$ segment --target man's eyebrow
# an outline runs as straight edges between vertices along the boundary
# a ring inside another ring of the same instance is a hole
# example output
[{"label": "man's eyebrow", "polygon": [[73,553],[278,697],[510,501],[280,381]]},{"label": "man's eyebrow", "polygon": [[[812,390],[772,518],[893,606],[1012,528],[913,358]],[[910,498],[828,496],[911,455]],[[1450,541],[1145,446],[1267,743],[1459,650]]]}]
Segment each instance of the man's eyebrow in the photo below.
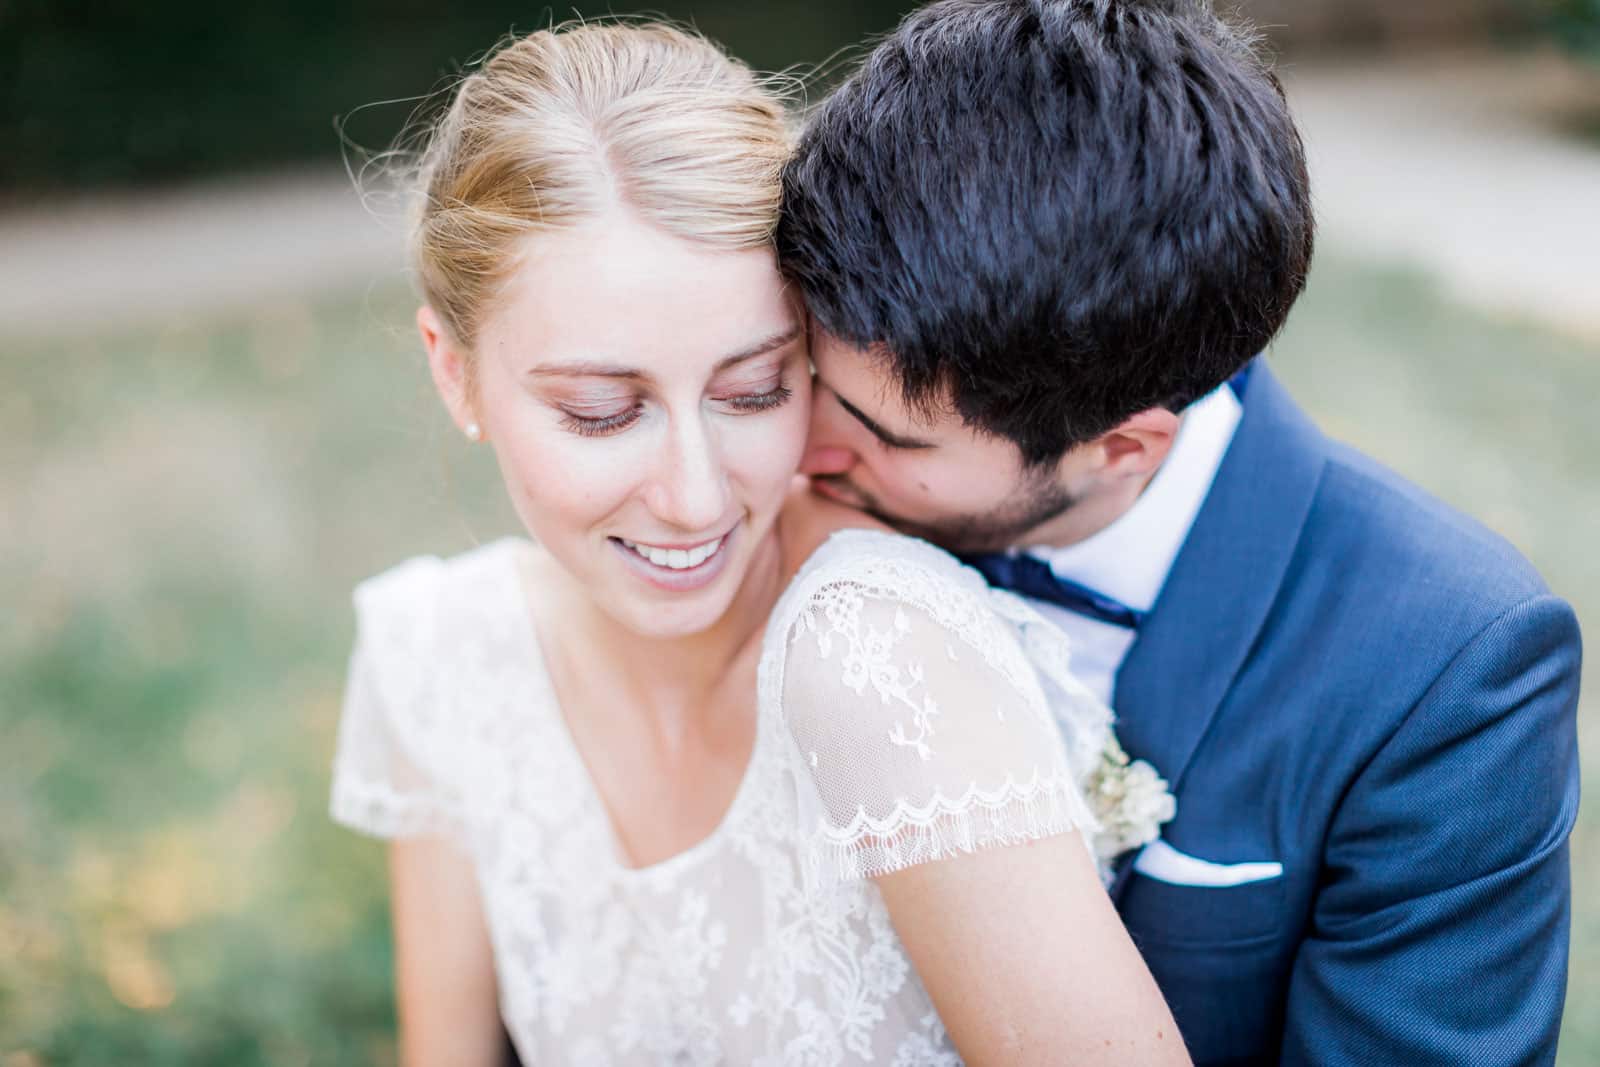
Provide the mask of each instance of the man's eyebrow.
[{"label": "man's eyebrow", "polygon": [[935,447],[932,442],[903,437],[885,429],[837,392],[833,391],[835,398],[843,409],[857,420],[875,436],[885,444],[898,449],[911,450],[925,450]]},{"label": "man's eyebrow", "polygon": [[[649,376],[639,369],[609,362],[580,360],[555,364],[546,364],[530,368],[526,373],[533,377],[585,376],[590,377],[608,377],[639,380]],[[773,351],[790,343],[801,335],[801,328],[795,326],[786,331],[772,335],[718,361],[713,373],[719,373],[734,365]]]}]

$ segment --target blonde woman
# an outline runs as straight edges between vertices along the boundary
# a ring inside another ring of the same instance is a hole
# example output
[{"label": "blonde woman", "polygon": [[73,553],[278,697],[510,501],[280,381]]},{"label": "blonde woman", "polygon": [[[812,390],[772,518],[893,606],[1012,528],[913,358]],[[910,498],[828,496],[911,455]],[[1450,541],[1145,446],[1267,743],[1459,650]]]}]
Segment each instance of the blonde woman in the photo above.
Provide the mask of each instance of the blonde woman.
[{"label": "blonde woman", "polygon": [[807,423],[809,375],[804,313],[778,273],[771,243],[787,141],[782,103],[711,44],[671,27],[606,25],[538,32],[507,45],[463,81],[425,152],[413,254],[424,301],[417,320],[438,391],[462,433],[492,450],[529,538],[498,541],[452,559],[416,558],[364,583],[334,780],[334,817],[390,845],[402,1057],[407,1064],[495,1064],[503,1024],[528,1064],[1161,1063],[1187,1061],[1169,1013],[1102,888],[1087,839],[1095,825],[1077,785],[1106,742],[1108,715],[1066,672],[1064,654],[1026,608],[927,544],[869,529],[827,534],[846,517],[790,497]]}]

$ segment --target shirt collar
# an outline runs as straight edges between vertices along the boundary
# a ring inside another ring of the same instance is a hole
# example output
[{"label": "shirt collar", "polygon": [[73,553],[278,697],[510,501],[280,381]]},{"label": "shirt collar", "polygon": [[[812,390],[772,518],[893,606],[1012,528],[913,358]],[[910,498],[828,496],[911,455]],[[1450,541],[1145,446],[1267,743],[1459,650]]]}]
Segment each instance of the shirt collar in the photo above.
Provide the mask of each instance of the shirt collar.
[{"label": "shirt collar", "polygon": [[1224,385],[1188,407],[1170,453],[1132,507],[1107,527],[1081,542],[1064,547],[1032,546],[1024,550],[1047,563],[1058,576],[1086,585],[1139,611],[1151,610],[1210,488],[1240,420],[1243,408],[1233,391]]}]

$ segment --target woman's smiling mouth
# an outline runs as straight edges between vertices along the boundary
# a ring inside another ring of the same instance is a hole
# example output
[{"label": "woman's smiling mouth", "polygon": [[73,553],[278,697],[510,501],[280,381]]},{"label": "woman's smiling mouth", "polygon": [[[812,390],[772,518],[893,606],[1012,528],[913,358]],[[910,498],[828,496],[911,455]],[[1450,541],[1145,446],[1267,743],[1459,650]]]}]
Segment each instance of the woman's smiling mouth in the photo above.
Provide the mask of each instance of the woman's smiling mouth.
[{"label": "woman's smiling mouth", "polygon": [[618,537],[610,538],[633,571],[656,587],[675,592],[691,591],[709,584],[722,570],[728,555],[726,548],[737,532],[736,527],[720,537],[694,545],[664,546],[632,541]]},{"label": "woman's smiling mouth", "polygon": [[619,538],[622,544],[657,566],[677,571],[692,569],[699,566],[719,550],[727,535],[715,539],[690,548],[669,548],[634,542]]}]

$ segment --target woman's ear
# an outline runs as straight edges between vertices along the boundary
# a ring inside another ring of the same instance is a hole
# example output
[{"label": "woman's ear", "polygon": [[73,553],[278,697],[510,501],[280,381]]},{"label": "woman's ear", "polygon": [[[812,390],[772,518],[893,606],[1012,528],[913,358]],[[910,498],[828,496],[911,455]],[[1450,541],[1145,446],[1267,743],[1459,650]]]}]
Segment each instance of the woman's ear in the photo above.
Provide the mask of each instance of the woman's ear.
[{"label": "woman's ear", "polygon": [[416,318],[418,329],[427,355],[434,384],[451,417],[461,431],[471,440],[481,440],[483,435],[470,393],[468,354],[462,351],[446,330],[433,308],[423,304],[418,310]]}]

